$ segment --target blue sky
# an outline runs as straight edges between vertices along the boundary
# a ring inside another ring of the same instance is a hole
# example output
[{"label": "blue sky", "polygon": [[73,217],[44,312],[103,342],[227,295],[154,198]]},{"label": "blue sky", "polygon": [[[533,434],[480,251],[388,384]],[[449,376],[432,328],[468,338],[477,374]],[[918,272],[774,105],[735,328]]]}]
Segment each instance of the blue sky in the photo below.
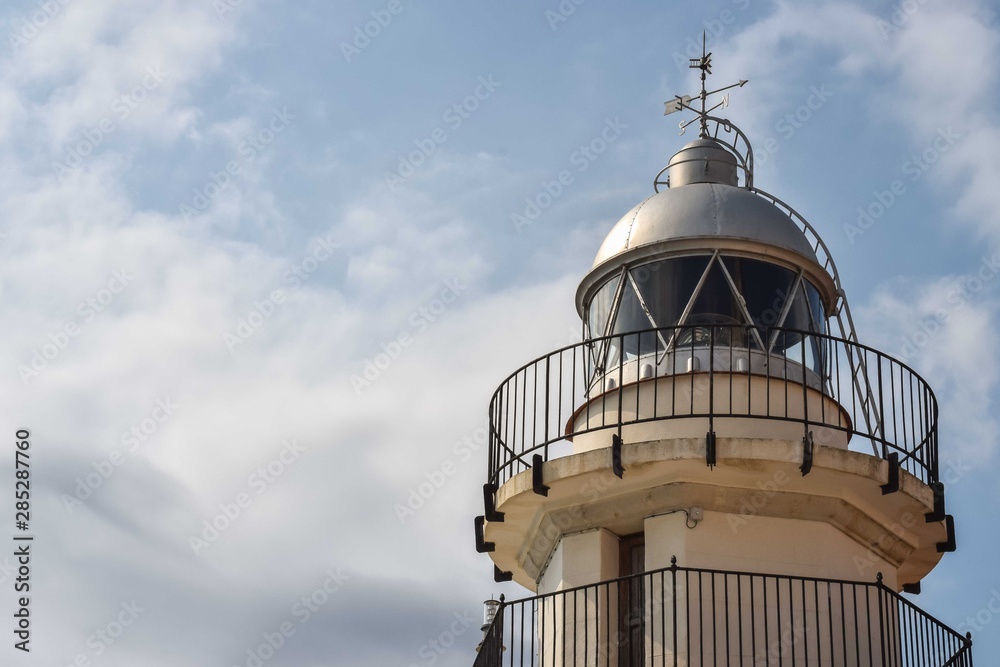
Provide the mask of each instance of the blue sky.
[{"label": "blue sky", "polygon": [[[953,472],[947,502],[957,518],[959,547],[926,580],[917,604],[957,628],[978,614],[989,621],[974,639],[980,663],[1000,656],[996,615],[997,485],[998,300],[993,257],[1000,249],[999,31],[994,4],[973,0],[786,2],[743,0],[688,3],[528,2],[334,2],[53,0],[0,4],[0,314],[4,429],[31,428],[36,533],[34,650],[28,659],[5,646],[2,664],[189,665],[246,665],[267,634],[293,629],[266,665],[470,665],[482,600],[492,594],[521,595],[517,586],[492,584],[490,560],[474,552],[472,528],[487,460],[481,437],[490,393],[509,372],[578,335],[574,290],[612,224],[651,192],[653,176],[685,141],[661,104],[675,94],[695,93],[695,77],[682,65],[707,30],[718,85],[746,78],[725,113],[748,134],[757,152],[756,184],[791,204],[820,231],[838,262],[862,341],[905,359],[931,382],[941,403],[943,467]],[[528,226],[514,219],[564,169],[574,179]],[[399,516],[411,490],[433,479],[442,483],[414,514]],[[606,152],[581,160],[579,150],[610,125],[618,129]],[[113,642],[100,636],[133,601],[142,610]],[[226,512],[233,516],[215,537],[204,526]],[[891,199],[859,235],[859,210],[876,211]],[[429,644],[446,632],[456,637],[450,649]],[[393,358],[383,369],[370,366],[383,351]],[[8,581],[1,604],[14,604]]]}]

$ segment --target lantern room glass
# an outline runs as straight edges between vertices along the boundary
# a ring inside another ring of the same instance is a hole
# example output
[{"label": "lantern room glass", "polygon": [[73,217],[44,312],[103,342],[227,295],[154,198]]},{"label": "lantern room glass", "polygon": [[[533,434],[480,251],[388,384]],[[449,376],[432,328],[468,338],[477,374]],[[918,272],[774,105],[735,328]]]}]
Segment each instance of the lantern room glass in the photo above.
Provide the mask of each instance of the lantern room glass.
[{"label": "lantern room glass", "polygon": [[[821,374],[824,360],[822,340],[809,333],[826,333],[826,319],[822,300],[816,287],[796,271],[761,260],[735,256],[691,255],[654,261],[631,267],[610,279],[595,292],[587,308],[588,331],[591,338],[598,338],[608,333],[621,337],[598,347],[593,352],[598,356],[608,355],[603,366],[615,363],[621,344],[626,360],[664,349],[669,345],[704,347],[713,339],[716,346],[759,350],[766,349],[772,354],[781,354]],[[624,335],[655,328],[668,328],[658,333],[650,332],[639,335]]]}]

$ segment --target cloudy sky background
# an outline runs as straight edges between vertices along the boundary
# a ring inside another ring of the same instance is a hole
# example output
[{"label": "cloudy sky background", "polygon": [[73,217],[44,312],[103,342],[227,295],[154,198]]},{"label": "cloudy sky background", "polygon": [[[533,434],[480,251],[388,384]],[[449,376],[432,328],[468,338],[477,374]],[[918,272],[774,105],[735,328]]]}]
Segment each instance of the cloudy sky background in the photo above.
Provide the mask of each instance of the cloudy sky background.
[{"label": "cloudy sky background", "polygon": [[[1000,487],[997,482],[998,310],[996,268],[969,282],[1000,248],[1000,34],[993,4],[974,0],[891,2],[584,2],[562,17],[558,1],[483,3],[401,1],[399,14],[385,14],[389,2],[54,0],[0,4],[0,317],[2,427],[9,437],[0,472],[11,480],[14,431],[32,430],[34,636],[29,658],[4,645],[2,665],[248,665],[248,654],[285,623],[295,630],[266,665],[470,665],[484,597],[522,595],[517,586],[492,584],[492,563],[473,549],[472,517],[480,511],[485,459],[482,436],[489,394],[512,369],[578,336],[573,293],[610,225],[650,192],[652,177],[685,141],[661,105],[675,93],[695,93],[695,77],[683,66],[707,27],[718,85],[748,77],[726,114],[750,135],[757,151],[756,183],[801,211],[824,236],[839,265],[863,341],[908,361],[932,383],[942,407],[941,455],[960,544],[925,581],[917,604],[956,627],[985,611],[992,622],[976,638],[976,659],[986,664],[1000,656],[1000,623],[987,608],[1000,586],[995,560]],[[531,225],[517,229],[512,219],[609,122],[625,125],[619,137]],[[196,550],[190,541],[242,493],[250,500],[228,528]],[[848,228],[898,178],[905,190],[860,236]],[[414,514],[399,515],[411,489],[442,475],[446,481]],[[112,643],[99,636],[132,602],[143,611]],[[386,178],[429,139],[435,150],[403,180]],[[356,380],[386,347],[400,352],[364,386]],[[354,41],[374,13],[392,17],[373,39]],[[13,601],[7,557],[0,606],[8,620]],[[448,113],[479,88],[478,108],[463,117]],[[911,161],[940,138],[927,169],[914,172]],[[458,635],[453,647],[439,652],[428,643],[446,633]],[[77,487],[107,471],[89,497]],[[436,301],[445,290],[451,303],[440,313]]]}]

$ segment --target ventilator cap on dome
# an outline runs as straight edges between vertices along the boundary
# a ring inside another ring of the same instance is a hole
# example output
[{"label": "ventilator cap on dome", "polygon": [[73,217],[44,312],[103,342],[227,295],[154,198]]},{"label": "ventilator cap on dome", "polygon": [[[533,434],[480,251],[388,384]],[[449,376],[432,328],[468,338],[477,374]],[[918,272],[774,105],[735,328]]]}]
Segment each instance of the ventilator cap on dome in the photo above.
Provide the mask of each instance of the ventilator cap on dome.
[{"label": "ventilator cap on dome", "polygon": [[717,183],[734,186],[738,186],[738,166],[736,156],[717,141],[710,139],[699,139],[687,144],[671,158],[667,166],[668,186],[675,187],[695,183]]}]

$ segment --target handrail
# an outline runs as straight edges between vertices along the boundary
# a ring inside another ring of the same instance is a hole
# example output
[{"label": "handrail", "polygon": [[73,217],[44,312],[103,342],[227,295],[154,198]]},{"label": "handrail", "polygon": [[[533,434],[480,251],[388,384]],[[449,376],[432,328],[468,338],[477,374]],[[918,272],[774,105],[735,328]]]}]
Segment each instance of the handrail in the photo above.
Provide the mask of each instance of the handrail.
[{"label": "handrail", "polygon": [[972,641],[924,611],[886,585],[880,573],[874,582],[683,567],[673,557],[668,567],[511,601],[502,601],[491,625],[487,628],[474,665],[478,667],[614,664],[696,664],[735,665],[739,664],[866,665],[873,667],[972,667]]},{"label": "handrail", "polygon": [[[739,325],[688,325],[602,336],[562,347],[523,366],[509,375],[491,397],[487,483],[501,485],[512,476],[530,468],[533,454],[549,460],[551,446],[594,431],[614,429],[620,437],[625,426],[671,419],[705,419],[710,431],[717,418],[754,418],[800,423],[805,437],[814,429],[828,428],[869,444],[877,456],[898,455],[900,466],[925,483],[938,482],[937,430],[939,409],[932,389],[910,366],[868,346],[828,334],[793,329]],[[750,382],[763,383],[763,391],[799,391],[805,413],[790,411],[788,402],[768,401],[766,407],[752,406],[746,392],[757,391]],[[781,352],[764,353],[751,342],[753,328],[766,340],[776,334]],[[882,407],[881,423],[875,424],[865,416],[873,401]],[[822,397],[818,412],[809,413],[809,391]],[[695,400],[699,392],[708,392],[712,399],[722,390],[722,400],[709,400],[707,406]],[[688,339],[666,353],[661,342],[684,336]],[[664,391],[670,392],[675,404],[662,406]],[[827,406],[831,400],[841,408],[834,415]],[[682,394],[687,404],[676,404]]]}]

